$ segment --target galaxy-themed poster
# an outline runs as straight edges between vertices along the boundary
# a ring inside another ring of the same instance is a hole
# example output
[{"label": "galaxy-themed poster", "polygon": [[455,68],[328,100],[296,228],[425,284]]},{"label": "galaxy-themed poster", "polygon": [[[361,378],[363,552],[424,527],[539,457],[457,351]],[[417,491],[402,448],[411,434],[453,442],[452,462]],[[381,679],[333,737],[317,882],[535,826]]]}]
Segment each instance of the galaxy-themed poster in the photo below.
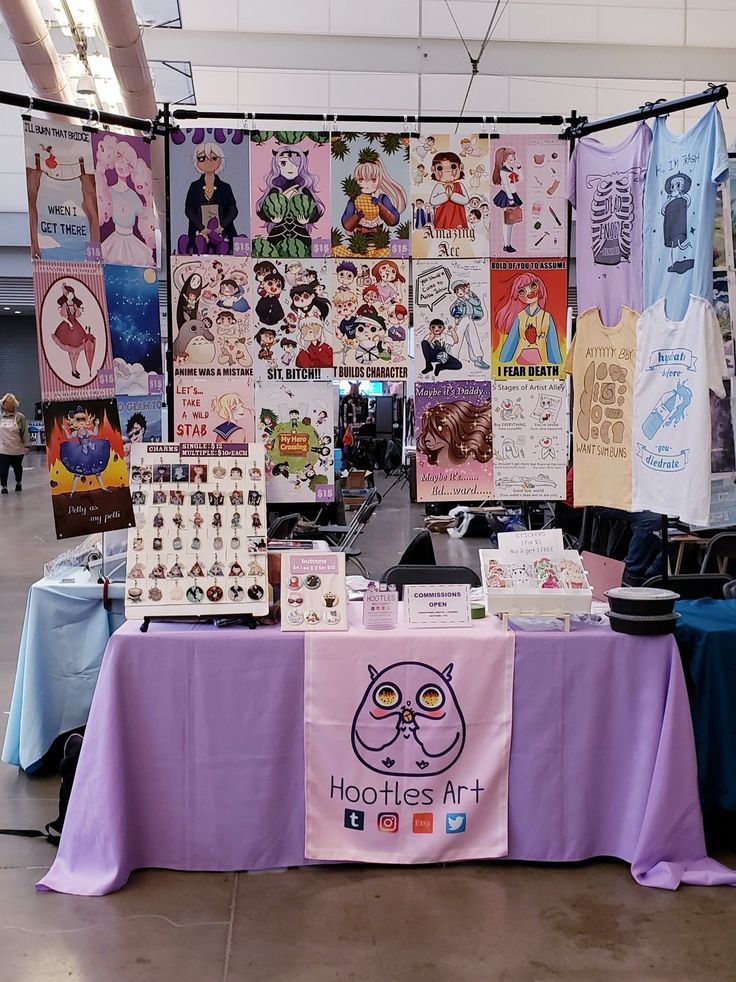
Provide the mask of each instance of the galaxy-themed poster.
[{"label": "galaxy-themed poster", "polygon": [[298,259],[314,257],[323,258],[330,254],[330,164],[329,133],[322,132],[254,130],[250,133],[251,217],[252,252],[253,258],[271,258]]},{"label": "galaxy-themed poster", "polygon": [[118,395],[117,402],[126,463],[129,468],[130,454],[133,446],[138,443],[149,442],[162,442],[162,401],[161,396],[154,395],[148,396],[132,396]]},{"label": "galaxy-themed poster", "polygon": [[129,528],[135,524],[116,399],[81,399],[72,401],[44,403],[43,409],[49,478],[57,539]]},{"label": "galaxy-themed poster", "polygon": [[[455,635],[433,626],[413,629],[411,643],[398,651],[376,643],[375,634],[362,628],[360,605],[350,604],[349,640],[337,633],[314,631],[305,646],[305,856],[310,859],[411,864],[502,857],[508,852],[508,780],[512,717],[514,658],[514,633],[494,631],[488,618],[463,634],[460,653]],[[322,592],[321,576],[305,580],[302,594]]]},{"label": "galaxy-themed poster", "polygon": [[118,395],[139,396],[158,395],[160,400],[163,389],[159,295],[159,285],[155,269],[132,266],[107,265],[104,269],[105,292],[108,311],[116,391]]},{"label": "galaxy-themed poster", "polygon": [[207,128],[175,129],[169,136],[171,252],[178,255],[245,256],[250,255],[250,214],[249,151],[248,133],[239,129]]},{"label": "galaxy-themed poster", "polygon": [[54,121],[26,117],[24,124],[26,181],[28,196],[31,258],[60,262],[79,261],[100,261],[100,236],[91,135],[90,129]]}]

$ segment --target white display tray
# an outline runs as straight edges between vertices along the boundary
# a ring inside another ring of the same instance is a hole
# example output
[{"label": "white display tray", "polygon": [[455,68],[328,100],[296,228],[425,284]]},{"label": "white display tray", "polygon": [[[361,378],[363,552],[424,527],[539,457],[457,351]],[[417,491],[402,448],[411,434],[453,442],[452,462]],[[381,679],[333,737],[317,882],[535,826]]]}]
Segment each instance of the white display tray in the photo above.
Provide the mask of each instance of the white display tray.
[{"label": "white display tray", "polygon": [[[487,580],[487,565],[490,559],[499,560],[498,550],[479,550],[483,585],[486,596],[486,609],[490,612],[498,614],[535,615],[539,614],[558,615],[577,613],[590,613],[593,596],[592,588],[588,585],[579,589],[566,588],[554,589],[545,589],[523,585],[513,585],[506,587],[489,587]],[[583,570],[580,554],[573,550],[564,550],[562,558],[576,561]]]}]

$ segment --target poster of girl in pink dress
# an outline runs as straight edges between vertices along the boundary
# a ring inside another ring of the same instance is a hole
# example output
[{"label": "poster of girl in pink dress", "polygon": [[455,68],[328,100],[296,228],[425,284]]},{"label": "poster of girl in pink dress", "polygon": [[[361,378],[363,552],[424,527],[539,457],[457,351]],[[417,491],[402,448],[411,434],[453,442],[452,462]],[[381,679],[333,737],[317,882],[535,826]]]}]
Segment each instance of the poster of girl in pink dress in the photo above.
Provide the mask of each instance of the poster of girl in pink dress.
[{"label": "poster of girl in pink dress", "polygon": [[105,263],[130,266],[156,266],[155,248],[157,227],[153,196],[150,144],[145,138],[106,132],[95,132],[92,137],[102,258]]}]

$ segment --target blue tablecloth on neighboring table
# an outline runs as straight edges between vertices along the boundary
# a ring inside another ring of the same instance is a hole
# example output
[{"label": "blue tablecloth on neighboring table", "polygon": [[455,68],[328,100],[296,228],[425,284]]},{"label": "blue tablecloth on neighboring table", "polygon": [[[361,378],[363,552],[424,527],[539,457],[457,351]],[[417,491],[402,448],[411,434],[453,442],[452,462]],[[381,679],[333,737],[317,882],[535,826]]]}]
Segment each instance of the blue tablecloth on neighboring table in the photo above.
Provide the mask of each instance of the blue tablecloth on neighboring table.
[{"label": "blue tablecloth on neighboring table", "polygon": [[103,586],[94,582],[64,583],[42,579],[30,587],[20,645],[16,677],[1,760],[30,772],[36,769],[56,738],[63,733],[86,724],[105,647],[110,636],[124,622],[123,605],[124,585],[115,583],[108,585],[112,608],[108,613],[102,604]]},{"label": "blue tablecloth on neighboring table", "polygon": [[675,608],[681,615],[676,628],[676,639],[682,655],[691,693],[691,705],[697,756],[701,801],[705,809],[716,807],[736,811],[736,600],[705,599],[679,601]]}]

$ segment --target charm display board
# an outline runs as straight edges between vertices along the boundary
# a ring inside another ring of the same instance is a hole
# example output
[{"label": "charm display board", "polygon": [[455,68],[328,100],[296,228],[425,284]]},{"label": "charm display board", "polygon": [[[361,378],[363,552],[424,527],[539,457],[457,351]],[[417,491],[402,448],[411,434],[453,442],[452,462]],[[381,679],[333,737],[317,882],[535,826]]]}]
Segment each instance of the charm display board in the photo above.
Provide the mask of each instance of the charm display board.
[{"label": "charm display board", "polygon": [[268,613],[265,471],[263,446],[252,444],[213,445],[201,444],[147,444],[135,444],[131,449],[131,489],[137,527],[129,532],[125,608],[127,618],[243,615],[249,613],[259,617]]}]

